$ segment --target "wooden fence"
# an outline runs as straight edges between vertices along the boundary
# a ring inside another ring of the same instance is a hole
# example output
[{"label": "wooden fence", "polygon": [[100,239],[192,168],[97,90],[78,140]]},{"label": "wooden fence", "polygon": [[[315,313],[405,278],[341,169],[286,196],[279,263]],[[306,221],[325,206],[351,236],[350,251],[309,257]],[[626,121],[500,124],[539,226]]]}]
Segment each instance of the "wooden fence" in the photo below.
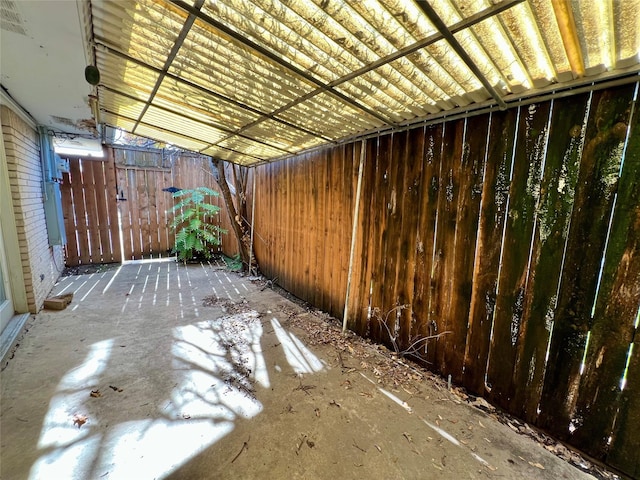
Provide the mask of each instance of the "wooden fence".
[{"label": "wooden fence", "polygon": [[[588,453],[633,476],[640,476],[640,349],[637,335],[640,305],[640,129],[636,84],[381,136],[366,142],[362,158],[361,195],[357,198],[362,143],[332,148],[256,168],[255,250],[262,272],[296,295],[342,319],[347,296],[348,326],[359,333],[397,348],[517,416],[539,426]],[[350,266],[352,223],[357,211],[353,262]]]},{"label": "wooden fence", "polygon": [[70,159],[70,172],[63,174],[61,189],[63,213],[67,240],[65,261],[67,266],[73,266],[81,264],[96,264],[122,261],[118,225],[118,213],[115,201],[116,183],[115,167],[112,162],[87,159]]},{"label": "wooden fence", "polygon": [[[66,263],[67,267],[82,264],[119,262],[123,260],[164,257],[169,255],[174,245],[174,235],[169,226],[173,218],[170,210],[174,203],[172,193],[162,190],[172,186],[185,189],[205,186],[219,192],[218,185],[212,175],[208,158],[186,154],[169,156],[161,152],[120,148],[109,149],[105,161],[70,158],[70,173],[64,175],[62,189],[65,226],[68,239]],[[231,232],[221,236],[220,250],[228,255],[237,254],[237,243]],[[224,207],[212,221],[224,229],[230,230],[230,220]],[[222,207],[224,203],[221,197],[212,198],[212,203]],[[120,219],[120,228],[118,222],[118,211]]]}]

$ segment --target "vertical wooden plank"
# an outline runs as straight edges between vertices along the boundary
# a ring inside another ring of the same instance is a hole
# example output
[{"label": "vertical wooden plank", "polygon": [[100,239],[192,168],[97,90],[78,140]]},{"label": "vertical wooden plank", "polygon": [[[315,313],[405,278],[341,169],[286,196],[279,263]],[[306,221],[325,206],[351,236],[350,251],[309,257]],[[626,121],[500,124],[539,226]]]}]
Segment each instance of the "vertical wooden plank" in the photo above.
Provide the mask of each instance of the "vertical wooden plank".
[{"label": "vertical wooden plank", "polygon": [[332,148],[329,154],[327,176],[328,174],[329,195],[327,208],[330,210],[329,223],[327,226],[327,241],[329,248],[327,252],[330,265],[327,278],[328,284],[328,295],[327,312],[332,313],[336,307],[336,285],[339,274],[340,245],[337,242],[340,216],[339,205],[335,205],[338,196],[337,191],[341,166],[342,146]]},{"label": "vertical wooden plank", "polygon": [[[640,428],[626,428],[626,424],[640,425],[640,402],[632,409],[627,391],[622,392],[626,397],[619,414],[618,410],[621,393],[621,380],[626,364],[628,351],[637,334],[635,325],[640,307],[640,119],[639,102],[636,101],[634,116],[631,122],[627,147],[617,191],[617,197],[608,240],[602,277],[593,317],[593,321],[576,410],[580,423],[573,434],[572,444],[598,458],[603,458],[609,449],[608,437],[612,434],[614,423],[617,431],[611,451],[620,469],[631,475],[640,473],[640,458],[636,453],[640,447]],[[632,390],[640,385],[630,369],[627,380]],[[625,452],[628,462],[624,461],[625,455],[618,454],[617,450]]]},{"label": "vertical wooden plank", "polygon": [[[412,331],[412,338],[423,338],[435,334],[430,324],[429,317],[432,269],[434,253],[438,197],[444,123],[424,128],[424,151],[421,183],[420,188],[419,217],[416,238],[416,265],[414,283],[414,290],[413,313],[416,318],[416,324]],[[425,360],[428,349],[433,340],[429,340],[420,345],[421,359]]]},{"label": "vertical wooden plank", "polygon": [[138,181],[138,176],[135,169],[127,169],[127,181],[128,189],[126,207],[128,208],[131,221],[131,236],[132,252],[131,259],[142,259],[142,248],[140,232],[140,222],[138,200],[138,194],[139,190]]},{"label": "vertical wooden plank", "polygon": [[93,161],[91,163],[92,166],[95,192],[96,210],[97,225],[94,223],[94,228],[98,228],[98,243],[95,248],[100,254],[98,258],[94,255],[93,263],[112,263],[113,259],[109,233],[109,221],[106,194],[107,194],[106,183],[104,176],[104,170],[105,162]]},{"label": "vertical wooden plank", "polygon": [[550,430],[562,439],[566,439],[579,422],[574,415],[580,378],[580,370],[587,334],[591,327],[591,315],[605,243],[621,160],[621,156],[635,84],[593,93],[575,200],[568,239],[548,360],[541,403],[540,425]]},{"label": "vertical wooden plank", "polygon": [[105,197],[108,213],[108,217],[109,235],[113,262],[122,262],[122,254],[120,240],[120,228],[118,222],[117,187],[116,171],[113,154],[113,149],[109,147],[107,161],[104,166],[105,182]]},{"label": "vertical wooden plank", "polygon": [[158,183],[158,178],[162,176],[162,172],[157,170],[147,170],[147,177],[148,202],[149,220],[150,252],[153,257],[161,257],[163,252],[160,247],[160,240],[159,238],[161,225],[159,225],[158,218],[158,201],[157,197],[163,192],[155,190]]},{"label": "vertical wooden plank", "polygon": [[354,175],[357,176],[357,164],[355,152],[355,145],[352,143],[344,146],[341,161],[341,173],[338,180],[339,187],[337,200],[340,204],[339,236],[338,241],[340,248],[339,273],[338,282],[336,285],[336,296],[337,304],[334,308],[334,316],[341,320],[343,319],[346,295],[346,290],[349,264],[351,240],[355,200]]},{"label": "vertical wooden plank", "polygon": [[[351,281],[350,304],[348,308],[349,323],[348,328],[363,336],[367,336],[367,309],[369,301],[368,296],[368,288],[370,280],[369,265],[369,253],[371,218],[372,211],[371,202],[373,195],[373,185],[375,170],[374,153],[375,141],[367,141],[364,147],[363,158],[361,187],[359,204],[357,233],[354,254],[354,269]],[[358,160],[358,169],[359,171],[361,150],[357,150],[356,156]]]},{"label": "vertical wooden plank", "polygon": [[482,193],[476,258],[473,275],[473,287],[469,319],[469,327],[465,360],[465,374],[463,380],[464,386],[474,393],[483,395],[485,391],[485,376],[489,354],[491,332],[496,300],[501,248],[506,217],[516,128],[518,121],[518,109],[509,110],[491,113],[489,133],[489,141]]},{"label": "vertical wooden plank", "polygon": [[[461,161],[464,133],[464,119],[446,123],[443,138],[443,146],[438,205],[437,232],[435,242],[435,260],[432,279],[431,320],[436,334],[451,332],[454,326],[450,313],[451,295],[454,281],[455,239],[458,199],[460,186],[457,172]],[[427,358],[437,372],[443,372],[445,368],[445,342],[443,336],[432,343],[433,348],[428,349]]]},{"label": "vertical wooden plank", "polygon": [[638,338],[640,334],[636,328],[634,346],[628,369],[627,385],[622,393],[611,446],[607,460],[608,464],[624,472],[632,478],[640,478],[640,430],[638,426],[640,422],[640,342]]},{"label": "vertical wooden plank", "polygon": [[489,122],[489,114],[467,120],[462,156],[459,165],[454,170],[459,179],[459,188],[454,248],[453,280],[449,313],[451,334],[446,335],[442,338],[445,352],[443,373],[451,376],[456,383],[462,382],[473,282],[473,272],[475,260],[480,204],[483,182]]},{"label": "vertical wooden plank", "polygon": [[524,419],[530,422],[536,421],[545,369],[545,358],[551,330],[552,314],[554,310],[566,238],[568,231],[584,138],[584,127],[587,119],[589,94],[585,94],[555,101],[550,126],[550,137],[547,151],[538,209],[538,216],[534,232],[534,239],[526,288],[523,316],[517,347],[517,358],[513,376],[516,390],[511,403],[511,410],[520,412]]},{"label": "vertical wooden plank", "polygon": [[380,317],[384,318],[387,307],[384,303],[385,267],[388,240],[387,229],[388,207],[391,193],[390,182],[390,168],[392,139],[389,134],[378,138],[377,162],[375,184],[376,197],[373,222],[377,229],[377,233],[374,238],[374,248],[375,254],[371,279],[372,283],[371,306],[374,315],[370,328],[372,340],[379,342],[386,342],[388,338],[386,331],[380,322]]},{"label": "vertical wooden plank", "polygon": [[87,217],[88,237],[90,249],[90,258],[89,263],[101,264],[100,237],[100,220],[97,209],[97,195],[95,181],[95,166],[96,162],[92,160],[83,160],[82,163],[85,203]]},{"label": "vertical wooden plank", "polygon": [[521,108],[518,130],[518,142],[516,146],[512,181],[510,190],[509,211],[503,241],[501,265],[498,283],[498,293],[494,317],[493,335],[487,377],[488,383],[491,387],[490,398],[498,405],[507,408],[514,396],[515,388],[513,379],[517,350],[517,345],[523,320],[526,284],[533,230],[540,190],[540,184],[548,134],[548,125],[550,113],[550,101]]},{"label": "vertical wooden plank", "polygon": [[158,220],[158,233],[159,241],[158,248],[161,253],[161,256],[166,256],[170,247],[169,237],[170,233],[169,224],[170,226],[170,219],[167,211],[172,203],[172,194],[161,189],[171,186],[168,182],[170,181],[170,172],[163,171],[156,174],[156,183],[155,187],[156,191],[156,208]]},{"label": "vertical wooden plank", "polygon": [[141,258],[149,257],[150,253],[150,230],[149,207],[149,199],[147,181],[148,172],[145,170],[136,170],[138,201],[138,212],[140,224],[141,250]]},{"label": "vertical wooden plank", "polygon": [[324,241],[325,211],[324,207],[326,191],[325,186],[324,169],[322,164],[323,158],[319,153],[314,154],[313,177],[315,193],[313,197],[316,223],[315,228],[314,242],[312,246],[313,264],[313,305],[322,305],[322,293],[323,287],[322,283],[323,275],[323,267],[325,262],[324,255]]},{"label": "vertical wooden plank", "polygon": [[90,263],[90,254],[87,218],[85,206],[84,189],[84,179],[81,164],[81,159],[70,163],[70,169],[72,181],[72,194],[74,199],[74,203],[76,218],[76,226],[78,243],[79,259],[81,264],[86,264]]},{"label": "vertical wooden plank", "polygon": [[300,199],[301,207],[301,217],[299,223],[302,236],[301,251],[302,282],[304,286],[304,300],[311,303],[313,296],[313,288],[311,270],[311,258],[315,250],[311,248],[317,220],[313,213],[314,197],[314,187],[312,171],[313,163],[311,155],[306,154],[304,158],[303,169],[303,177],[304,187],[302,195]]},{"label": "vertical wooden plank", "polygon": [[399,159],[404,165],[404,169],[401,186],[397,200],[401,222],[398,234],[396,271],[394,297],[398,305],[406,305],[407,307],[400,310],[398,320],[398,345],[402,352],[409,349],[413,340],[411,336],[412,325],[414,317],[413,304],[416,240],[415,233],[417,229],[419,197],[420,193],[419,186],[421,182],[423,150],[423,129],[414,129],[406,132],[404,143],[404,147],[400,148]]},{"label": "vertical wooden plank", "polygon": [[407,131],[391,134],[389,178],[389,200],[386,207],[386,225],[383,235],[385,247],[383,253],[385,257],[384,270],[384,277],[381,306],[382,306],[381,315],[384,322],[382,335],[384,343],[391,347],[393,342],[397,341],[399,332],[401,308],[396,295],[398,258],[402,221],[402,210],[403,183],[406,161]]},{"label": "vertical wooden plank", "polygon": [[132,238],[131,218],[129,204],[129,198],[130,194],[128,184],[128,175],[126,169],[118,167],[116,170],[118,194],[119,201],[118,202],[118,207],[120,212],[124,251],[122,252],[123,260],[131,260],[133,255]]},{"label": "vertical wooden plank", "polygon": [[332,208],[331,181],[331,172],[332,160],[335,150],[333,147],[331,150],[325,150],[323,156],[323,168],[325,195],[324,201],[325,221],[323,228],[324,229],[323,242],[323,257],[325,260],[323,266],[323,297],[321,305],[324,311],[330,311],[331,305],[331,271],[333,267],[333,260],[335,253],[334,247],[330,242],[330,230],[332,227],[335,213]]},{"label": "vertical wooden plank", "polygon": [[[61,188],[63,215],[67,240],[66,250],[65,248],[66,257],[65,262],[66,266],[74,266],[78,265],[79,257],[75,216],[71,182],[74,180],[70,173],[64,173]],[[78,160],[76,159],[71,159],[70,162]]]}]

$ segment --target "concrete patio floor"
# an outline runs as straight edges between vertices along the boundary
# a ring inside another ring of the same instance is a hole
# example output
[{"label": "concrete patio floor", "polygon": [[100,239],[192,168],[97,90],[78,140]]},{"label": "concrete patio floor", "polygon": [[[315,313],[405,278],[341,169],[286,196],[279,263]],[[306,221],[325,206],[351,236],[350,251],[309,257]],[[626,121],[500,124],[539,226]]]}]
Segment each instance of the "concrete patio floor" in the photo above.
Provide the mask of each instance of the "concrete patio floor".
[{"label": "concrete patio floor", "polygon": [[15,352],[1,374],[0,477],[5,480],[24,479],[320,479],[430,479],[516,478],[523,479],[580,479],[593,478],[551,454],[537,442],[518,434],[477,408],[473,408],[427,377],[407,376],[406,384],[389,386],[376,375],[377,349],[360,356],[314,340],[299,322],[311,322],[319,332],[324,321],[269,289],[263,289],[220,265],[189,265],[167,262],[122,265],[99,273],[62,277],[51,294],[74,292],[74,300],[64,311],[44,311],[31,318]]}]

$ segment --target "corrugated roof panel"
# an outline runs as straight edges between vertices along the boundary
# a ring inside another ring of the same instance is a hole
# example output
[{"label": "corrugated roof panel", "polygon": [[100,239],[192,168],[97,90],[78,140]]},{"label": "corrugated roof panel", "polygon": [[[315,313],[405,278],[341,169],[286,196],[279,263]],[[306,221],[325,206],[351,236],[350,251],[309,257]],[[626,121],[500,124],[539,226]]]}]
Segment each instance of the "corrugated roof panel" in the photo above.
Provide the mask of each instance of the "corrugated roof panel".
[{"label": "corrugated roof panel", "polygon": [[[322,140],[338,140],[378,129],[409,124],[415,119],[428,119],[431,114],[486,101],[492,97],[497,105],[517,98],[519,94],[557,81],[558,85],[584,75],[584,82],[594,81],[600,73],[615,77],[615,69],[637,69],[640,46],[640,0],[619,0],[551,2],[547,0],[454,0],[429,0],[428,4],[402,0],[205,0],[200,12],[193,1],[146,0],[118,2],[91,0],[94,39],[96,62],[103,76],[98,98],[109,122],[132,127],[148,101],[153,102],[137,132],[187,148],[244,164],[271,159],[318,145]],[[160,72],[172,50],[177,51],[166,75]],[[455,28],[453,47],[444,37],[447,29]],[[184,38],[180,34],[188,18],[195,20]],[[408,51],[422,39],[424,47]],[[439,18],[429,19],[431,7]],[[446,25],[439,34],[434,25]],[[474,23],[464,29],[459,22]],[[154,90],[159,78],[163,78],[159,88]],[[499,9],[504,11],[489,19]]]},{"label": "corrugated roof panel", "polygon": [[614,31],[615,53],[615,59],[614,66],[617,68],[627,68],[640,63],[640,54],[639,50],[640,42],[640,0],[630,0],[618,1],[612,0],[613,6],[613,14],[614,22],[611,27]]},{"label": "corrugated roof panel", "polygon": [[221,130],[190,119],[175,113],[169,112],[151,105],[142,118],[142,122],[175,132],[187,136],[192,137],[207,143],[214,143],[219,141],[226,137],[227,133]]},{"label": "corrugated roof panel", "polygon": [[94,30],[94,34],[97,40],[107,40],[109,44],[119,50],[143,61],[148,64],[161,68],[164,64],[167,56],[174,44],[187,16],[183,11],[166,2],[158,2],[154,0],[122,0],[115,2],[100,0],[92,0],[92,11]]},{"label": "corrugated roof panel", "polygon": [[135,122],[124,119],[123,118],[108,112],[101,111],[100,116],[100,121],[105,124],[120,128],[126,131],[132,131],[135,124]]},{"label": "corrugated roof panel", "polygon": [[265,120],[254,126],[243,131],[243,135],[248,136],[291,152],[298,151],[316,146],[326,142],[324,139],[287,127],[281,123],[273,120]]},{"label": "corrugated roof panel", "polygon": [[131,98],[117,94],[104,88],[99,88],[99,96],[101,103],[101,107],[111,112],[116,115],[121,115],[130,119],[137,120],[139,116],[142,112],[145,106],[144,102],[131,99]]},{"label": "corrugated roof panel", "polygon": [[335,140],[359,131],[366,131],[385,126],[382,122],[336,99],[327,92],[314,97],[283,112],[278,117],[299,124],[312,131],[321,131],[328,137]]},{"label": "corrugated roof panel", "polygon": [[503,37],[503,41],[512,44],[533,86],[539,88],[552,82],[555,77],[555,73],[552,61],[548,52],[541,33],[536,23],[529,3],[522,3],[499,15],[497,19],[490,19],[474,28],[476,33],[480,32],[485,24],[492,24],[497,25],[499,21]]},{"label": "corrugated roof panel", "polygon": [[227,97],[261,110],[273,110],[306,93],[312,89],[311,85],[266,58],[254,54],[247,48],[236,43],[198,20],[192,28],[179,55],[171,66],[170,72]]},{"label": "corrugated roof panel", "polygon": [[208,146],[206,143],[189,137],[172,132],[167,129],[160,128],[153,126],[140,123],[135,133],[158,141],[171,144],[183,149],[198,152]]},{"label": "corrugated roof panel", "polygon": [[[483,22],[457,34],[456,37],[471,56],[493,86],[506,86],[509,91],[520,91],[531,86],[532,81],[517,52],[507,36],[498,18],[490,18]],[[535,37],[527,40],[529,43],[534,41]]]},{"label": "corrugated roof panel", "polygon": [[147,101],[152,90],[158,78],[158,74],[152,70],[103,51],[98,50],[96,53],[96,64],[101,73],[101,84],[105,85],[111,88],[136,97],[142,100]]},{"label": "corrugated roof panel", "polygon": [[[563,42],[557,23],[555,13],[551,4],[548,0],[530,0],[533,15],[535,22],[542,37],[548,55],[551,60],[554,72],[554,76],[557,81],[565,81],[572,80],[574,76]],[[505,15],[505,20],[507,24],[511,22]],[[521,21],[516,15],[516,21]]]},{"label": "corrugated roof panel", "polygon": [[283,155],[287,153],[286,151],[273,147],[245,138],[234,136],[223,141],[218,144],[219,147],[226,148],[242,154],[249,155],[259,158],[266,159],[275,158]]},{"label": "corrugated roof panel", "polygon": [[612,67],[615,61],[615,49],[612,25],[613,25],[613,14],[611,2],[605,0],[590,2],[572,0],[573,12],[585,66],[585,72],[587,76],[600,73]]},{"label": "corrugated roof panel", "polygon": [[[236,30],[250,38],[271,47],[275,53],[299,67],[313,72],[315,76],[326,82],[337,79],[396,50],[394,43],[402,48],[417,41],[405,29],[403,35],[399,36],[400,25],[388,11],[380,18],[370,17],[381,25],[386,25],[385,33],[394,41],[387,40],[355,10],[345,3],[332,17],[332,10],[324,10],[312,3],[294,2],[287,5],[269,0],[257,0],[252,3],[245,0],[229,0],[230,7],[221,3],[207,3],[208,13],[236,25]],[[364,104],[398,121],[416,117],[414,113],[404,113],[412,100],[421,105],[436,103],[429,95],[434,86],[427,76],[404,60],[395,64],[398,68],[388,65],[351,81],[352,87],[344,86]],[[419,116],[428,113],[421,110]],[[362,10],[361,6],[354,2]]]},{"label": "corrugated roof panel", "polygon": [[336,79],[350,71],[349,65],[344,65],[340,62],[343,49],[319,31],[314,24],[306,20],[311,14],[312,5],[301,4],[307,15],[300,15],[294,9],[302,3],[285,4],[279,1],[251,2],[244,0],[231,0],[227,2],[206,2],[203,10],[207,14],[228,24],[237,32],[272,49],[275,54],[302,69],[310,71],[319,78],[326,82]]},{"label": "corrugated roof panel", "polygon": [[231,162],[241,165],[249,166],[258,162],[264,161],[263,159],[243,154],[217,146],[213,146],[206,149],[201,152],[214,158]]},{"label": "corrugated roof panel", "polygon": [[239,107],[230,102],[214,97],[188,85],[169,78],[165,77],[154,99],[155,104],[185,112],[192,117],[230,129],[240,128],[245,125],[258,119],[260,115]]}]

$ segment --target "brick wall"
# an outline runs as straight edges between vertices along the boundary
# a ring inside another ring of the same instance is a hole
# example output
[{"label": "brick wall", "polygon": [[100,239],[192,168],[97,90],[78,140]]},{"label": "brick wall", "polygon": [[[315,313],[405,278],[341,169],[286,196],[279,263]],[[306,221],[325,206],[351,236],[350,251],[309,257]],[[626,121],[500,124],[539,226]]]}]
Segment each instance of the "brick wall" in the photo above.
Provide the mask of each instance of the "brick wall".
[{"label": "brick wall", "polygon": [[1,120],[8,172],[10,181],[23,270],[29,310],[34,314],[41,309],[44,301],[59,277],[64,265],[63,247],[59,246],[49,247],[44,210],[42,186],[42,169],[40,159],[39,137],[36,131],[9,108],[3,105],[1,109]]}]

